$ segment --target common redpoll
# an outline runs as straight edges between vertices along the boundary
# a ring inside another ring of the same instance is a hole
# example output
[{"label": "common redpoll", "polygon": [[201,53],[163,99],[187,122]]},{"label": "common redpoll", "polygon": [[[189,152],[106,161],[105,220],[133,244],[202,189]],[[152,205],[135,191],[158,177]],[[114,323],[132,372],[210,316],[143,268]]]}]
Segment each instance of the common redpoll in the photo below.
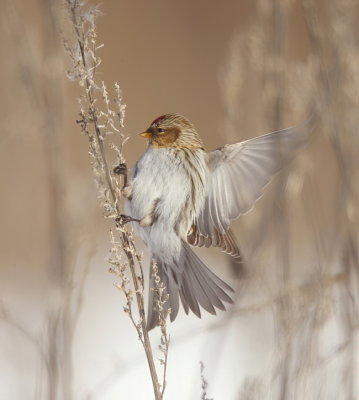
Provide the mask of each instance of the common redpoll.
[{"label": "common redpoll", "polygon": [[[265,187],[290,153],[303,143],[303,131],[298,128],[289,128],[223,147],[209,152],[205,151],[201,138],[190,121],[178,114],[168,114],[155,119],[147,130],[140,135],[148,139],[148,148],[134,166],[132,178],[123,191],[126,198],[125,211],[129,221],[138,221],[133,223],[135,233],[141,237],[150,250],[152,256],[157,262],[159,276],[167,290],[168,300],[164,306],[166,311],[170,308],[170,320],[174,320],[178,314],[180,298],[186,314],[191,309],[197,316],[201,316],[200,307],[212,314],[216,313],[215,308],[226,310],[223,302],[233,303],[228,293],[234,290],[211,271],[205,265],[192,250],[191,246],[217,246],[226,253],[239,259],[240,253],[234,236],[230,229],[230,222],[251,210],[254,204],[261,196]],[[147,328],[151,329],[158,324],[158,314],[154,309],[154,292],[150,289],[148,309]],[[150,287],[154,287],[153,275],[150,271]]]}]

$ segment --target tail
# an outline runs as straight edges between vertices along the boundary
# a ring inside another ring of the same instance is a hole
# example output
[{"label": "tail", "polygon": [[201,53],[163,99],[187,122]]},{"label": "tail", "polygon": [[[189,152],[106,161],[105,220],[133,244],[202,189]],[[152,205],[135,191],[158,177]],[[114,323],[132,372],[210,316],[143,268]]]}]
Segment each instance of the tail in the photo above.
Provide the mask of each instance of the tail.
[{"label": "tail", "polygon": [[[187,315],[190,309],[196,316],[201,317],[200,307],[212,314],[216,314],[215,308],[225,310],[224,302],[233,304],[232,300],[226,292],[233,292],[233,289],[212,272],[206,266],[191,249],[188,244],[182,242],[182,248],[180,258],[176,265],[169,265],[161,262],[160,257],[156,258],[158,267],[158,275],[166,288],[165,295],[168,295],[168,299],[164,305],[165,314],[171,308],[170,317],[171,323],[176,317],[179,310],[179,299],[181,299],[182,305]],[[150,287],[148,308],[147,329],[151,330],[159,323],[159,317],[158,313],[155,309],[156,295],[153,289],[155,284],[151,270],[150,273]]]}]

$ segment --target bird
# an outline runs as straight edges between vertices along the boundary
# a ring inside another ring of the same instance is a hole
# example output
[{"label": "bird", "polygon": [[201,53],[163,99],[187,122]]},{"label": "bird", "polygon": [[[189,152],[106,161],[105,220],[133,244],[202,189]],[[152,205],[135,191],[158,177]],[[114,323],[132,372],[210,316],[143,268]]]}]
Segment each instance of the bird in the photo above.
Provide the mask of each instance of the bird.
[{"label": "bird", "polygon": [[[196,247],[217,247],[240,263],[242,259],[240,250],[235,237],[230,228],[231,221],[249,212],[257,201],[272,178],[303,144],[307,141],[306,124],[280,130],[237,143],[229,144],[211,151],[206,151],[202,139],[193,124],[184,115],[169,113],[156,118],[141,135],[148,140],[147,149],[134,165],[131,176],[122,191],[125,198],[124,213],[125,223],[130,222],[133,226],[135,234],[141,237],[157,264],[158,275],[165,288],[167,300],[164,305],[164,312],[169,312],[171,322],[175,320],[181,303],[186,314],[191,311],[200,318],[202,309],[212,314],[216,314],[216,310],[226,310],[225,303],[232,304],[233,289],[208,268],[192,249]],[[159,315],[155,308],[155,299],[154,290],[149,290],[147,321],[147,329],[150,330],[159,324]],[[154,288],[154,277],[150,270],[149,288]]]}]

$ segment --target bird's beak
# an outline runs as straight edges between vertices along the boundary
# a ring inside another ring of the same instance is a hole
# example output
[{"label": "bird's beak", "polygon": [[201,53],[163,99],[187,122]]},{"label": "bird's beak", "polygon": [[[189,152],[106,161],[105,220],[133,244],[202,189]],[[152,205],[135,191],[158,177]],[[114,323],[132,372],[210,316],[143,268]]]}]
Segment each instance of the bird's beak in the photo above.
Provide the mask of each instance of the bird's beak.
[{"label": "bird's beak", "polygon": [[148,139],[152,137],[152,133],[150,132],[145,132],[138,134],[143,137]]}]

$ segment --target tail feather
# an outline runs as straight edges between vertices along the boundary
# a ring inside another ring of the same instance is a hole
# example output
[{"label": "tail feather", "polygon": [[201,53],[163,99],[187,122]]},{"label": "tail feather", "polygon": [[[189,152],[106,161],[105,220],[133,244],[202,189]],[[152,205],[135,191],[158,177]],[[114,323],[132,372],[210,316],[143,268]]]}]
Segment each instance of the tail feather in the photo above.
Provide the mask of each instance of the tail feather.
[{"label": "tail feather", "polygon": [[182,304],[187,303],[187,305],[191,310],[197,317],[201,318],[201,314],[197,298],[197,294],[195,289],[193,286],[191,278],[189,274],[188,275],[187,267],[188,267],[185,263],[185,265],[182,278],[182,283],[180,291],[184,292],[182,297],[181,295]]},{"label": "tail feather", "polygon": [[[202,283],[201,284],[202,288],[207,291],[206,292],[207,296],[211,304],[212,305],[217,308],[223,311],[225,310],[225,307],[220,299],[216,294],[214,290],[205,281],[203,284],[203,275],[201,275],[199,271],[195,268],[193,270],[196,276],[198,281]],[[216,314],[215,309],[214,308],[214,312],[211,312],[212,314]],[[207,311],[210,312],[210,311],[208,309]]]},{"label": "tail feather", "polygon": [[[232,292],[233,292],[233,289],[220,279],[206,267],[206,270],[199,270],[198,273],[201,274],[202,279],[207,283],[207,287],[209,287],[213,289],[213,286],[215,286],[215,296],[224,301],[228,303],[233,304],[233,302],[231,298],[225,291],[226,290]],[[224,284],[222,288],[220,285],[220,283]],[[220,282],[217,281],[218,278]]]},{"label": "tail feather", "polygon": [[[158,268],[158,274],[166,289],[165,294],[168,294],[168,299],[164,306],[164,310],[166,313],[170,307],[171,311],[170,318],[172,322],[176,318],[179,308],[179,298],[187,315],[190,310],[200,318],[201,316],[200,307],[212,314],[216,314],[215,308],[225,310],[224,302],[232,304],[232,300],[226,292],[233,292],[233,289],[208,269],[187,244],[183,242],[181,254],[180,258],[176,265],[168,265],[160,261],[160,257],[156,257]],[[147,327],[148,331],[158,325],[158,313],[155,309],[155,300],[153,288],[155,283],[151,272],[150,283],[150,288],[148,310]]]},{"label": "tail feather", "polygon": [[[192,270],[193,274],[192,275],[192,283],[194,289],[194,293],[196,293],[198,302],[201,307],[211,314],[216,314],[215,308],[213,307],[212,303],[213,303],[212,299],[211,294],[206,292],[205,287],[202,283],[200,278],[199,278],[195,267]],[[191,278],[188,277],[188,279],[191,279]]]},{"label": "tail feather", "polygon": [[207,267],[202,262],[190,248],[189,246],[184,244],[183,250],[185,255],[185,272],[187,280],[192,283],[193,287],[193,292],[195,296],[195,301],[199,303],[206,311],[212,314],[216,314],[215,310],[213,306],[217,301],[217,297],[211,286],[211,282],[210,282],[201,274],[202,270]]},{"label": "tail feather", "polygon": [[[172,322],[178,314],[179,306],[179,300],[177,286],[172,276],[172,275],[166,273],[162,273],[162,277],[161,280],[163,283],[165,288],[164,296],[168,295],[168,299],[164,305],[164,310],[166,314],[170,307],[171,311],[170,318]],[[157,320],[158,318],[158,313],[157,315]]]},{"label": "tail feather", "polygon": [[179,299],[177,285],[173,278],[174,277],[169,276],[168,279],[169,285],[165,287],[167,288],[167,292],[169,292],[169,308],[171,308],[170,318],[171,322],[173,322],[177,315],[179,310]]},{"label": "tail feather", "polygon": [[179,293],[182,305],[186,314],[190,313],[189,312],[189,307],[187,302],[184,296],[185,296],[183,290],[179,290]]},{"label": "tail feather", "polygon": [[[154,292],[155,282],[154,278],[152,275],[151,264],[149,269],[150,271],[149,287],[148,300],[148,307],[147,326],[147,330],[153,329],[157,324],[158,326],[158,314],[155,310],[155,296]],[[159,272],[158,273],[160,277],[162,282],[165,282],[161,268],[159,268]]]}]

